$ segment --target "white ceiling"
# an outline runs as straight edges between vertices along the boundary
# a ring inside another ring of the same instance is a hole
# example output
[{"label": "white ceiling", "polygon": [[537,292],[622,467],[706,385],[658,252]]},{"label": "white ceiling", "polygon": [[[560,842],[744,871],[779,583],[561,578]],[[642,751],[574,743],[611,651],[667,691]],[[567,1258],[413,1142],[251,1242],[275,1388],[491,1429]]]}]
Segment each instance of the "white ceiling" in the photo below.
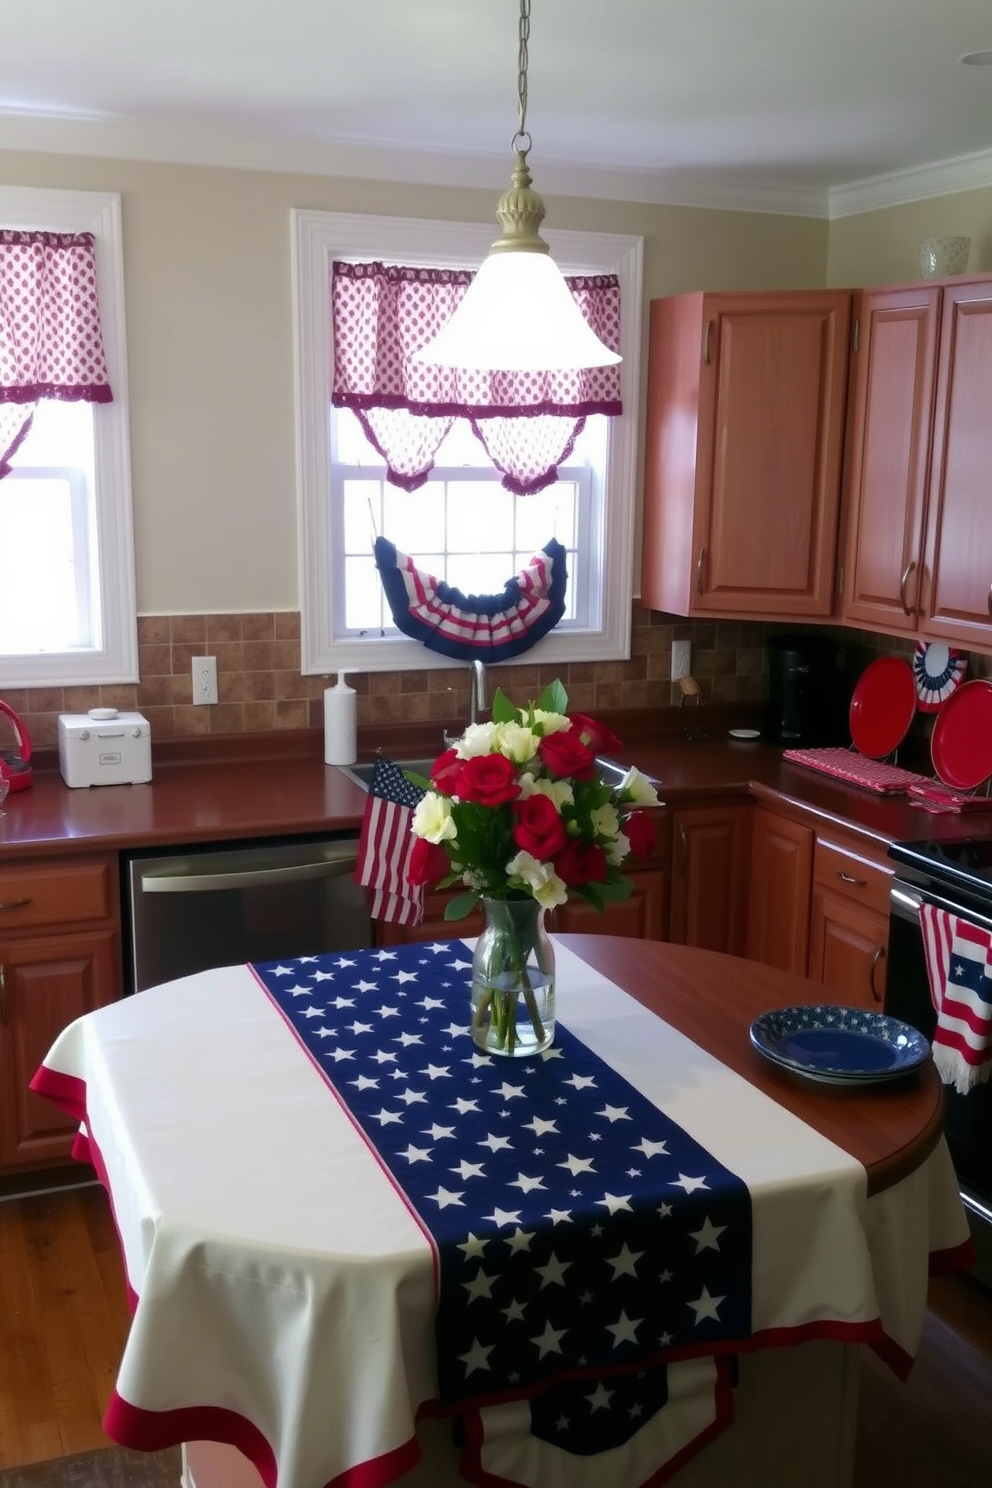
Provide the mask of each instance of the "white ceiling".
[{"label": "white ceiling", "polygon": [[[692,199],[829,215],[842,200],[910,199],[959,185],[992,183],[992,68],[961,65],[961,54],[992,47],[992,3],[981,0],[532,0],[528,123],[534,140],[531,163],[537,188],[649,201]],[[116,0],[0,0],[0,148],[52,149],[481,185],[506,182],[516,118],[518,0]]]}]

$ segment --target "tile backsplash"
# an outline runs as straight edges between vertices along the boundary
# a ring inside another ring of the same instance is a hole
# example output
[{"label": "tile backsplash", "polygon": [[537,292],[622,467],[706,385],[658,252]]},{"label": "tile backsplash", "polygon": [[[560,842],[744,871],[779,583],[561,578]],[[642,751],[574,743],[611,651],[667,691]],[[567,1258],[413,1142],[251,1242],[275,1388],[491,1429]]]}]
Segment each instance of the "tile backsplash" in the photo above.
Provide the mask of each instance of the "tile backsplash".
[{"label": "tile backsplash", "polygon": [[[140,681],[134,685],[19,689],[0,686],[0,694],[23,719],[35,748],[56,746],[59,713],[80,713],[99,705],[139,711],[149,720],[153,739],[322,727],[322,694],[328,679],[300,674],[300,616],[295,612],[140,617],[138,623]],[[823,631],[817,627],[734,621],[691,621],[646,610],[634,602],[630,660],[561,664],[522,663],[489,668],[491,688],[499,685],[518,702],[527,700],[559,675],[576,710],[589,712],[676,706],[680,691],[671,681],[671,642],[688,638],[692,647],[692,674],[700,685],[702,703],[755,703],[767,697],[766,639],[770,634]],[[469,672],[467,668],[349,674],[349,683],[357,689],[359,725],[463,721],[468,714]],[[828,630],[845,648],[847,674],[854,675],[877,654],[912,654],[913,642],[862,632]],[[191,658],[196,655],[216,656],[219,700],[216,705],[192,705]],[[992,657],[973,656],[969,675],[992,675]]]}]

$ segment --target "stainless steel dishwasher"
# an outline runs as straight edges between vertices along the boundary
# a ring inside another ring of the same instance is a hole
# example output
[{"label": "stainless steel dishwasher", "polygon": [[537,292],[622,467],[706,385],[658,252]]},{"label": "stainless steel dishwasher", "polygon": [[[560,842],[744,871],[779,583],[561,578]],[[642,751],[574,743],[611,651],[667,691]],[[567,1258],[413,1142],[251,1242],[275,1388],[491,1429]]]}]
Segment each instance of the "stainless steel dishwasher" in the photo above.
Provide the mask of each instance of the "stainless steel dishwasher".
[{"label": "stainless steel dishwasher", "polygon": [[173,849],[150,857],[132,853],[124,857],[124,894],[127,908],[129,991],[136,992],[172,979],[217,966],[283,958],[370,946],[372,937],[365,890],[353,882],[359,838],[350,836]]}]

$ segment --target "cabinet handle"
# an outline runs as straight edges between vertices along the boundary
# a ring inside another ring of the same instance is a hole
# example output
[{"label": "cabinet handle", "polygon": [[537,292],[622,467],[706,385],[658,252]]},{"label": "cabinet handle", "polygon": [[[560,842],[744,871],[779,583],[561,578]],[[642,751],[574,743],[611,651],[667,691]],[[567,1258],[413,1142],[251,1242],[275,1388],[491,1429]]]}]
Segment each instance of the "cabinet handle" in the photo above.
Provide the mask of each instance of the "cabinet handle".
[{"label": "cabinet handle", "polygon": [[861,887],[867,886],[867,880],[852,875],[838,869],[837,874],[838,878],[845,882]]},{"label": "cabinet handle", "polygon": [[706,554],[706,550],[704,546],[699,552],[696,569],[696,589],[698,594],[703,594],[703,567]]},{"label": "cabinet handle", "polygon": [[0,964],[0,1026],[6,1025],[6,996],[4,968]]},{"label": "cabinet handle", "polygon": [[702,352],[702,361],[704,365],[709,365],[711,360],[710,351],[710,342],[712,326],[712,321],[707,321],[705,325],[703,333]]},{"label": "cabinet handle", "polygon": [[990,584],[987,600],[987,606],[990,617],[992,617],[992,584]]},{"label": "cabinet handle", "polygon": [[902,575],[900,582],[900,600],[904,613],[908,616],[913,616],[916,611],[908,606],[906,600],[906,586],[911,575],[916,567],[916,563],[913,559],[906,567]]},{"label": "cabinet handle", "polygon": [[874,1000],[881,1004],[884,1000],[877,990],[875,982],[875,974],[876,968],[879,963],[885,956],[885,950],[884,946],[879,946],[876,950],[870,964],[868,977],[871,994]]},{"label": "cabinet handle", "polygon": [[11,910],[27,906],[32,902],[30,896],[9,901],[0,902],[0,911]]},{"label": "cabinet handle", "polygon": [[686,875],[688,863],[688,842],[686,830],[684,824],[679,824],[680,851],[679,873],[681,877]]}]

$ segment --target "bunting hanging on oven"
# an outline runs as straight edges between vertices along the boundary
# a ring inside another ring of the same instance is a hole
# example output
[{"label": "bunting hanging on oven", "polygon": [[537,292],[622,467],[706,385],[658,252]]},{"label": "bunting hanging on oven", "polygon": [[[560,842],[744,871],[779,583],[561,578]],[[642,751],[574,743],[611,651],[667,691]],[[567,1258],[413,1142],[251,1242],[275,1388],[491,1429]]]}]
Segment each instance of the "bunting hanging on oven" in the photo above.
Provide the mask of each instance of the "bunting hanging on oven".
[{"label": "bunting hanging on oven", "polygon": [[468,595],[423,570],[384,537],[375,538],[373,553],[393,619],[398,629],[427,648],[454,659],[502,662],[525,653],[554,628],[564,614],[567,579],[566,550],[554,537],[504,587],[502,593],[491,595]]}]

